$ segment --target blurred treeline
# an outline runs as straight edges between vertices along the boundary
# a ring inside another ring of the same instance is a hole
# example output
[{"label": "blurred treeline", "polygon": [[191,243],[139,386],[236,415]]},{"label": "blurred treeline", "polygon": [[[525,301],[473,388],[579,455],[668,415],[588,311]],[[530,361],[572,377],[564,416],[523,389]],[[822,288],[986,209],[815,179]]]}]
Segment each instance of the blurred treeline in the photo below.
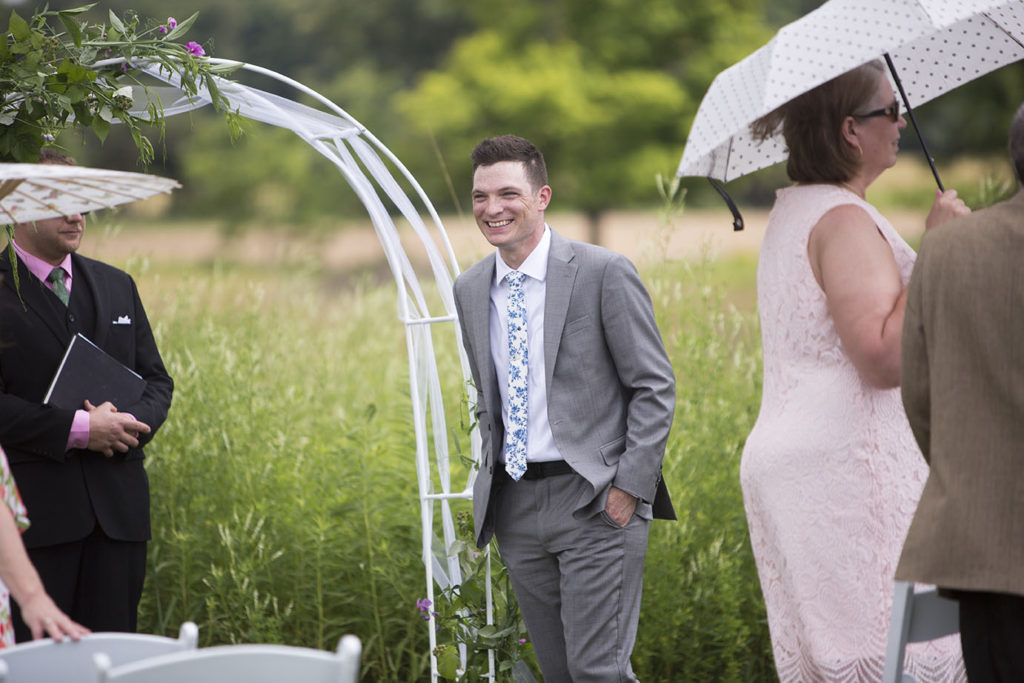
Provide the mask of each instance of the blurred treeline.
[{"label": "blurred treeline", "polygon": [[[249,62],[294,78],[331,99],[365,125],[408,166],[441,212],[466,211],[470,175],[468,152],[481,137],[511,132],[533,139],[546,153],[556,194],[554,209],[580,210],[596,218],[604,209],[655,205],[659,200],[654,176],[674,174],[696,108],[714,75],[766,42],[779,26],[819,6],[818,0],[288,0],[100,0],[89,18],[106,22],[107,11],[132,12],[153,23],[200,14],[187,39],[199,41],[212,56]],[[242,139],[232,140],[222,118],[208,111],[169,120],[153,171],[179,178],[186,188],[175,195],[169,211],[180,217],[216,217],[233,223],[258,222],[316,224],[319,218],[363,215],[357,200],[328,162],[287,131],[251,123]],[[919,108],[917,115],[939,165],[961,156],[998,156],[1004,147],[1009,119],[1024,96],[1024,66],[1009,66]],[[87,135],[82,149],[68,135],[59,140],[91,164],[130,169],[138,163],[131,140],[113,133],[104,145]],[[730,184],[729,189],[743,203],[766,203],[775,187],[786,182],[780,166]],[[688,179],[688,203],[718,206],[720,201],[703,179]],[[239,80],[292,98],[298,95],[269,80],[244,74]],[[80,6],[84,0],[50,0],[51,10]],[[902,144],[908,156],[920,154],[909,130]],[[21,1],[16,10],[26,16],[33,9],[31,0]]]}]

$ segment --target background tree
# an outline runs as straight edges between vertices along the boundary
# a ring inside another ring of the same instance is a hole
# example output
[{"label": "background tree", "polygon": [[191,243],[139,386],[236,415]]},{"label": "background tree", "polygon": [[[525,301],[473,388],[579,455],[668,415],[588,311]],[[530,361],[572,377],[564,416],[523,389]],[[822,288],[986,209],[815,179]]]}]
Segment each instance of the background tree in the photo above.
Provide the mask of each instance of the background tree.
[{"label": "background tree", "polygon": [[[482,137],[511,132],[531,139],[546,153],[557,207],[582,209],[590,219],[590,241],[600,242],[600,216],[606,209],[656,200],[654,177],[673,173],[694,111],[703,87],[719,71],[766,37],[755,1],[737,0],[725,3],[682,3],[670,0],[649,0],[639,12],[634,5],[614,0],[533,2],[464,3],[482,29],[457,41],[443,67],[426,73],[413,90],[396,96],[396,105],[414,130],[433,138],[450,165],[456,188],[468,188],[468,151]],[[485,27],[498,22],[500,29]]]},{"label": "background tree", "polygon": [[[85,15],[94,22],[105,22],[108,10],[159,19],[200,14],[189,34],[213,56],[246,61],[281,72],[322,92],[366,125],[407,164],[442,212],[457,210],[469,184],[468,151],[480,137],[512,131],[537,140],[552,164],[558,209],[582,209],[595,218],[608,208],[657,204],[655,173],[673,174],[695,111],[714,76],[764,43],[777,27],[820,6],[820,0],[643,0],[638,4],[617,0],[382,0],[370,3],[353,0],[220,0],[200,6],[193,0],[102,0]],[[214,114],[198,112],[169,121],[165,138],[150,134],[157,153],[151,170],[181,179],[186,187],[171,200],[174,213],[224,217],[236,224],[255,219],[303,223],[315,216],[362,215],[357,201],[343,190],[315,153],[296,144],[292,137],[255,124],[244,139],[235,142]],[[1010,116],[1024,97],[1024,65],[1016,64],[920,107],[919,121],[942,168],[959,155],[1001,155]],[[102,145],[87,138],[85,145],[61,138],[87,164],[131,169],[139,161],[133,140],[115,130]],[[731,183],[728,189],[741,204],[764,203],[786,178],[778,167]],[[688,205],[722,206],[703,179],[686,179]],[[279,84],[239,73],[245,83],[281,92]],[[74,8],[84,0],[49,0],[51,10]],[[912,159],[917,142],[907,133],[901,144]],[[25,0],[18,10],[28,16],[36,3]]]},{"label": "background tree", "polygon": [[[453,35],[468,23],[459,8],[431,0],[381,0],[372,4],[347,0],[294,0],[288,3],[265,0],[220,0],[199,6],[191,0],[101,0],[84,15],[97,22],[105,21],[109,11],[130,12],[163,20],[169,15],[181,18],[201,9],[191,34],[211,56],[246,61],[285,74],[325,94],[372,128],[390,146],[403,125],[391,110],[390,97],[413,81],[416,73],[435,64],[447,50]],[[179,178],[185,187],[171,199],[175,214],[223,217],[231,227],[254,219],[303,224],[315,216],[362,215],[361,205],[351,192],[338,192],[338,177],[323,159],[287,134],[256,123],[245,127],[249,134],[234,141],[220,119],[203,110],[169,120],[165,137],[152,136],[157,154],[149,170]],[[60,140],[86,163],[128,169],[139,164],[131,142],[115,132],[102,144],[68,135]],[[294,97],[296,93],[276,82],[246,73],[232,75],[252,86]],[[50,0],[51,9],[78,7],[84,0]]]}]

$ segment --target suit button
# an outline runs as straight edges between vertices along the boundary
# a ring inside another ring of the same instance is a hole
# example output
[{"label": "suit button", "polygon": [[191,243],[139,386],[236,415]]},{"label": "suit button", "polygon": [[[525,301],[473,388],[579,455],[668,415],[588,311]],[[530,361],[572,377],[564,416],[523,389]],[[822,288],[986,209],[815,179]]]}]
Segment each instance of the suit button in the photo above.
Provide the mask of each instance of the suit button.
[{"label": "suit button", "polygon": [[76,322],[76,317],[74,314],[70,314],[69,312],[68,317],[69,322],[73,323]]}]

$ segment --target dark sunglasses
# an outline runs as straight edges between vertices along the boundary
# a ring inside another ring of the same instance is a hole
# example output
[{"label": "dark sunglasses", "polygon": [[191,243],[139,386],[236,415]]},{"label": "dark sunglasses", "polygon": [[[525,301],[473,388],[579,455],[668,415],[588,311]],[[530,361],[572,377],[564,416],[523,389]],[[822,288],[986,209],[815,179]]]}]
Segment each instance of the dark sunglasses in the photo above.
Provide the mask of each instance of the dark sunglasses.
[{"label": "dark sunglasses", "polygon": [[860,119],[880,116],[884,116],[894,123],[898,121],[900,114],[900,107],[898,99],[894,99],[892,104],[884,108],[879,109],[860,115],[854,114],[853,117]]}]

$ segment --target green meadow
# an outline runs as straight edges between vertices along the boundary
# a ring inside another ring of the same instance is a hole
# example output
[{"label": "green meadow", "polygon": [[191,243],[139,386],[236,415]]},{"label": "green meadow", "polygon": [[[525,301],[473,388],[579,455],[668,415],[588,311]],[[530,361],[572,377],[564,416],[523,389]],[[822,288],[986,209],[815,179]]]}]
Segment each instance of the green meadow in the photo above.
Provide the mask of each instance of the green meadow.
[{"label": "green meadow", "polygon": [[[153,535],[139,629],[172,635],[185,619],[199,624],[201,644],[268,642],[332,649],[344,633],[358,634],[364,644],[363,681],[419,681],[429,678],[429,633],[415,601],[425,596],[405,331],[397,316],[397,290],[386,269],[369,264],[347,269],[327,264],[315,237],[270,232],[280,262],[229,257],[233,238],[221,236],[219,255],[168,257],[169,246],[158,247],[151,260],[118,256],[109,260],[136,276],[165,360],[177,386],[170,417],[147,452],[152,494]],[[632,662],[642,681],[755,681],[774,680],[768,628],[748,538],[738,474],[742,446],[760,407],[761,363],[755,287],[756,254],[684,257],[667,240],[698,217],[660,216],[661,227],[640,231],[637,263],[652,297],[662,335],[678,379],[676,413],[663,470],[680,520],[652,524],[639,635]],[[469,451],[462,382],[454,346],[454,327],[446,322],[432,329],[444,388],[453,462]],[[923,217],[927,204],[911,207],[890,194],[931,197],[930,177],[914,164],[901,164],[872,197],[887,212],[907,208]],[[948,175],[977,208],[1013,189],[998,174],[953,168]],[[174,227],[127,224],[92,233],[100,259],[121,237],[167,245]],[[189,234],[175,251],[197,252]],[[457,489],[466,478],[463,468],[453,476]],[[467,513],[470,504],[460,501],[453,511]],[[728,229],[726,217],[711,222]]]},{"label": "green meadow", "polygon": [[[322,271],[248,266],[224,262],[167,266],[134,260],[121,264],[136,276],[168,368],[177,385],[170,417],[148,450],[153,526],[147,581],[140,613],[140,630],[172,634],[185,619],[199,624],[201,643],[269,642],[332,649],[342,634],[356,633],[364,643],[363,680],[418,681],[429,677],[428,633],[415,604],[425,593],[404,330],[397,319],[395,285],[372,277],[340,279]],[[740,450],[758,409],[761,375],[758,331],[752,296],[755,262],[750,256],[693,264],[675,261],[640,264],[678,380],[678,403],[663,470],[680,520],[653,524],[646,569],[644,601],[634,663],[641,680],[757,681],[772,678],[771,657],[764,611],[748,541],[738,477]],[[442,368],[454,377],[446,391],[455,448],[467,448],[466,420],[459,418],[457,364],[448,329],[434,328]]]}]

